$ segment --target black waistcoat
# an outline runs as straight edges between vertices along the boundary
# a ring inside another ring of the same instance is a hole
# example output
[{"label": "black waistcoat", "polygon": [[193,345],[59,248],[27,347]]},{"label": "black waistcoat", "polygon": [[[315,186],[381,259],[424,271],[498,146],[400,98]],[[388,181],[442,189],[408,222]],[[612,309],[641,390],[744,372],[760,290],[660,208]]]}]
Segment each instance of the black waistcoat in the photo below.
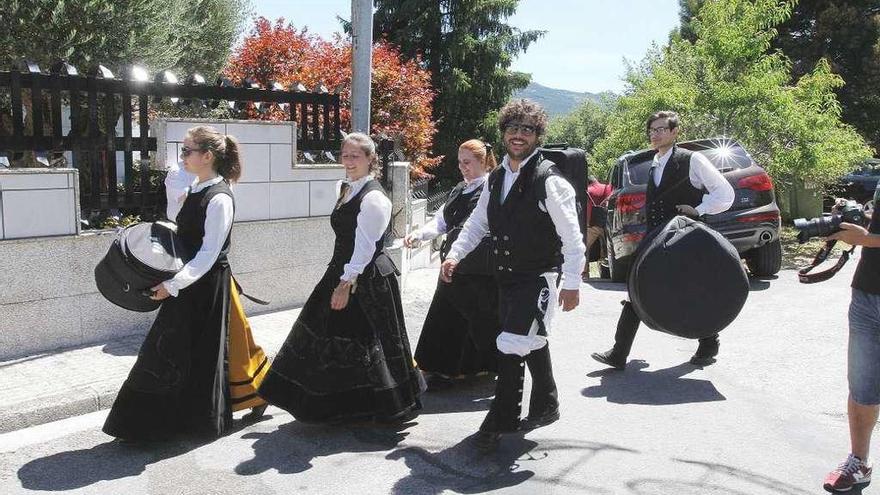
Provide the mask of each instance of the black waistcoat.
[{"label": "black waistcoat", "polygon": [[672,154],[665,165],[659,187],[655,185],[653,178],[649,175],[646,202],[646,211],[648,231],[665,224],[678,214],[675,206],[684,204],[695,207],[702,202],[703,191],[694,187],[690,180],[690,162],[693,152],[674,145]]},{"label": "black waistcoat", "polygon": [[[202,245],[205,232],[205,224],[208,204],[215,195],[226,194],[235,199],[229,185],[225,180],[221,181],[198,192],[188,194],[176,218],[177,228],[177,233],[192,257],[198,252]],[[217,264],[226,264],[231,241],[231,229],[230,229],[217,260]]]},{"label": "black waistcoat", "polygon": [[[482,186],[464,194],[465,182],[461,182],[450,192],[442,213],[447,229],[446,237],[440,249],[441,261],[445,260],[452,246],[459,236],[465,222],[476,206],[483,190]],[[476,248],[460,261],[456,268],[456,273],[469,274],[491,275],[491,256],[490,237],[485,237]]]},{"label": "black waistcoat", "polygon": [[493,272],[499,276],[518,273],[542,273],[550,271],[558,271],[562,262],[561,248],[562,244],[549,214],[539,208],[539,202],[543,203],[546,198],[545,180],[548,176],[561,174],[551,162],[545,161],[539,152],[526,163],[520,166],[520,173],[502,204],[501,195],[504,180],[505,168],[500,167],[493,171],[488,178],[490,197],[487,214],[492,241],[495,266]]},{"label": "black waistcoat", "polygon": [[[358,193],[348,201],[332,212],[331,217],[331,226],[335,235],[334,249],[331,264],[336,265],[340,268],[349,262],[354,252],[357,223],[357,217],[361,209],[361,204],[364,196],[371,191],[377,190],[385,194],[383,189],[377,180],[372,179],[367,181]],[[383,251],[386,233],[376,242],[376,247],[373,257],[373,262]]]},{"label": "black waistcoat", "polygon": [[[880,248],[861,247],[861,255],[851,286],[856,289],[873,294],[880,294]],[[873,215],[868,229],[871,234],[880,234],[880,211]]]}]

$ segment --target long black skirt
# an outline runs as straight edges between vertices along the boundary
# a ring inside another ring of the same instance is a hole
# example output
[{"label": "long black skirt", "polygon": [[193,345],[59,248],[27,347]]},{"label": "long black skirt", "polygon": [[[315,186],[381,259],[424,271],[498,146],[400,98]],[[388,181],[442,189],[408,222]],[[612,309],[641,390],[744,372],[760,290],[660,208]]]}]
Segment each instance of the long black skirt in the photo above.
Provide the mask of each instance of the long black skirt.
[{"label": "long black skirt", "polygon": [[498,290],[494,277],[485,275],[456,274],[451,283],[438,282],[431,305],[428,311],[416,349],[415,358],[420,370],[451,376],[472,375],[480,372],[497,370],[497,356],[496,339],[500,331],[498,315]]},{"label": "long black skirt", "polygon": [[215,265],[208,273],[174,297],[165,300],[140,350],[135,364],[121,389],[103,426],[104,432],[115,437],[132,440],[161,440],[183,433],[211,436],[220,436],[227,431],[232,421],[227,374],[227,344],[231,275],[229,266]]},{"label": "long black skirt", "polygon": [[299,421],[317,423],[365,419],[390,420],[420,408],[418,372],[414,366],[404,321],[398,284],[395,275],[381,276],[372,263],[358,279],[357,287],[346,308],[338,311],[330,309],[331,292],[338,285],[341,269],[331,265],[306,302],[259,389],[259,394],[270,403],[288,411]]}]

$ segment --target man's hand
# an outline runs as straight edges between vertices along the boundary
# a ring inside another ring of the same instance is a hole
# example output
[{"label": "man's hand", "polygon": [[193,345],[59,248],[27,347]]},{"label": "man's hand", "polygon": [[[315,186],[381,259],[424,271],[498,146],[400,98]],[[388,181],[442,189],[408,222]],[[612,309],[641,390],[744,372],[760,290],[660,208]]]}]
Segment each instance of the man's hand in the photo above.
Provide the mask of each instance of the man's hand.
[{"label": "man's hand", "polygon": [[442,263],[440,271],[440,280],[446,283],[451,283],[453,275],[458,263],[458,260],[452,259],[447,259]]},{"label": "man's hand", "polygon": [[347,281],[340,281],[339,283],[332,293],[330,303],[331,309],[336,310],[341,310],[345,308],[349,301],[352,283]]},{"label": "man's hand", "polygon": [[868,244],[871,235],[869,234],[868,230],[861,226],[844,222],[840,224],[841,231],[839,231],[827,237],[828,240],[837,240],[853,246],[860,245],[864,245]]},{"label": "man's hand", "polygon": [[695,219],[699,218],[700,216],[699,212],[693,207],[689,205],[682,204],[676,206],[676,210],[681,214]]},{"label": "man's hand", "polygon": [[571,311],[577,307],[579,303],[579,289],[562,289],[559,291],[558,304],[562,307],[562,311],[565,312]]},{"label": "man's hand", "polygon": [[405,237],[403,241],[404,246],[408,248],[413,248],[418,246],[421,242],[420,236],[416,235],[416,233],[411,233]]},{"label": "man's hand", "polygon": [[159,284],[151,289],[152,294],[149,298],[155,301],[160,301],[170,297],[170,294],[165,287],[163,283]]}]

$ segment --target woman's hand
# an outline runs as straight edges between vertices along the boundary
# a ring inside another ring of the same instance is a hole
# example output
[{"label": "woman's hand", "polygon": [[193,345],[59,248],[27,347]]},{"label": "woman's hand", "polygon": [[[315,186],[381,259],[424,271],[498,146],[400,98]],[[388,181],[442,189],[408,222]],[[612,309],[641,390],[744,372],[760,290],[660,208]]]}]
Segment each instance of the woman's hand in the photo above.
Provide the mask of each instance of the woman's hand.
[{"label": "woman's hand", "polygon": [[416,247],[421,243],[421,239],[419,235],[415,232],[413,232],[406,236],[403,241],[404,246],[408,248],[412,248]]},{"label": "woman's hand", "polygon": [[161,282],[160,284],[156,286],[151,289],[152,294],[149,298],[156,301],[160,301],[170,297],[170,294],[165,287]]},{"label": "woman's hand", "polygon": [[330,303],[331,309],[336,310],[341,310],[347,307],[349,300],[352,284],[350,281],[340,281],[339,283],[332,293]]}]

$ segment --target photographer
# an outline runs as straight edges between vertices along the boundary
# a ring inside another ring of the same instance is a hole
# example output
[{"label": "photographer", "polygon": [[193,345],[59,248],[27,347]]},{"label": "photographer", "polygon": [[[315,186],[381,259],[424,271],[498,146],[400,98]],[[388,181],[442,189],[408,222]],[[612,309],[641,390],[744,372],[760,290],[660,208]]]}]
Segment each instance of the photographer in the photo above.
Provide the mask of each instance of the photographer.
[{"label": "photographer", "polygon": [[827,240],[835,240],[855,246],[863,246],[861,258],[852,281],[852,296],[848,314],[849,322],[848,366],[849,397],[847,406],[851,446],[851,452],[845,461],[827,475],[824,482],[824,488],[829,491],[848,491],[855,486],[870,482],[872,469],[868,459],[871,436],[880,410],[880,215],[872,218],[868,229],[851,223],[840,223],[841,230],[829,236]]}]

